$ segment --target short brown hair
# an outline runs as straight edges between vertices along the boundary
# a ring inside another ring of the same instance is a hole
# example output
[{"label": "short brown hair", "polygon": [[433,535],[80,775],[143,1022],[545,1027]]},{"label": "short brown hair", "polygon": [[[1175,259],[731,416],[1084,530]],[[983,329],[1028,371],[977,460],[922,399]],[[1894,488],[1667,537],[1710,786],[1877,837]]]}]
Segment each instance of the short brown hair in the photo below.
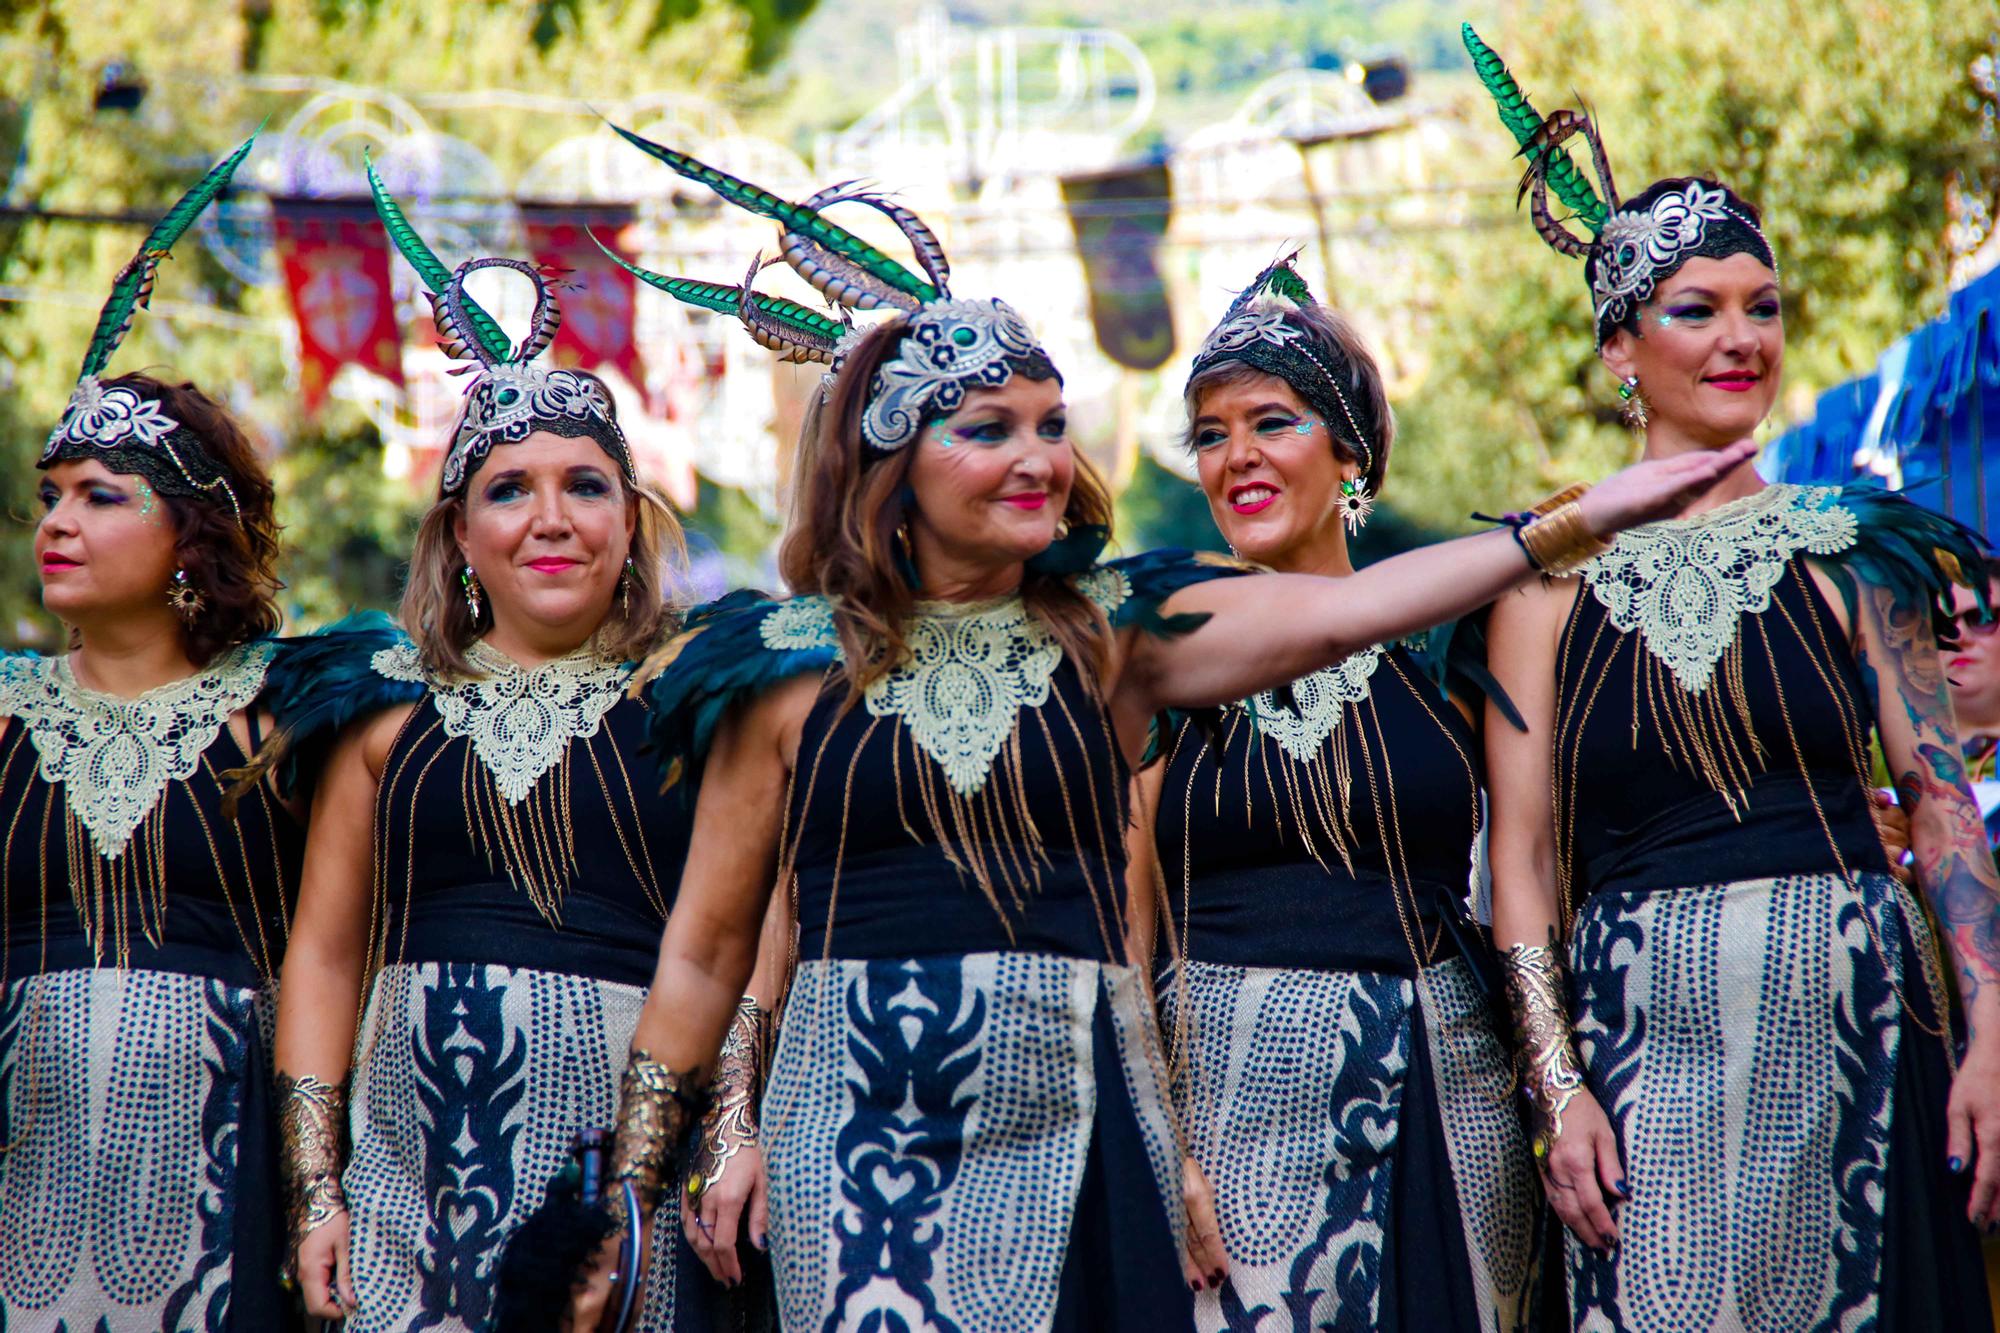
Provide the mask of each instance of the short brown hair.
[{"label": "short brown hair", "polygon": [[276,574],[280,530],[275,518],[275,490],[254,445],[228,410],[190,383],[171,384],[144,373],[131,373],[105,381],[106,387],[124,387],[159,405],[169,418],[197,438],[201,449],[221,470],[237,502],[234,509],[224,500],[158,494],[158,499],[173,522],[176,559],[190,586],[201,598],[201,608],[181,623],[182,644],[189,660],[205,667],[226,650],[276,631],[282,619],[275,596],[283,586]]},{"label": "short brown hair", "polygon": [[[1316,304],[1287,310],[1284,318],[1302,328],[1316,345],[1320,362],[1351,367],[1348,383],[1341,386],[1342,392],[1357,397],[1362,419],[1374,424],[1373,437],[1365,441],[1367,458],[1347,437],[1351,431],[1346,421],[1325,422],[1341,459],[1365,466],[1362,478],[1371,494],[1379,496],[1386,481],[1387,465],[1397,429],[1381,371],[1365,341],[1343,316],[1326,306]],[[1191,448],[1193,427],[1203,396],[1211,390],[1272,373],[1243,361],[1223,360],[1190,378],[1184,393],[1189,433],[1183,442]],[[1302,385],[1290,385],[1305,403],[1313,400]]]},{"label": "short brown hair", "polygon": [[[910,326],[905,316],[875,324],[850,351],[826,401],[810,410],[802,426],[792,523],[779,550],[780,573],[794,593],[824,595],[832,602],[853,696],[903,662],[908,652],[904,631],[918,595],[900,566],[895,543],[911,508],[908,483],[917,441],[885,457],[870,456],[861,437],[861,421],[878,368],[896,353]],[[1109,659],[1109,628],[1103,613],[1062,575],[1028,570],[1021,591],[1027,607],[1094,687]],[[1063,521],[1067,527],[1110,526],[1112,509],[1108,488],[1080,454]]]}]

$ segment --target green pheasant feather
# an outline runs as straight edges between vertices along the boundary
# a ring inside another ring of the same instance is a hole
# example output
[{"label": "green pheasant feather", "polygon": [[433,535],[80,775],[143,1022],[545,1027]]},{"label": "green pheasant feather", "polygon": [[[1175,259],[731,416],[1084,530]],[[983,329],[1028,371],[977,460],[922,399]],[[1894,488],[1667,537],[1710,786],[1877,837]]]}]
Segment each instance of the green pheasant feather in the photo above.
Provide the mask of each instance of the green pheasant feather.
[{"label": "green pheasant feather", "polygon": [[[692,306],[730,315],[737,314],[742,304],[743,289],[737,286],[659,274],[630,263],[592,234],[591,239],[615,263],[639,280]],[[790,327],[802,337],[838,341],[848,330],[846,325],[799,303],[783,298],[753,292],[751,302],[762,313]]]},{"label": "green pheasant feather", "polygon": [[708,186],[728,201],[747,210],[776,220],[787,230],[797,234],[858,265],[893,288],[926,303],[940,298],[939,289],[862,239],[824,218],[817,210],[784,200],[768,191],[717,170],[697,160],[613,125],[613,129],[623,138],[685,178]]},{"label": "green pheasant feather", "polygon": [[1269,269],[1262,284],[1263,288],[1302,307],[1316,304],[1308,285],[1292,264],[1296,257],[1296,253]]},{"label": "green pheasant feather", "polygon": [[79,375],[93,376],[104,370],[128,331],[136,310],[147,303],[156,267],[203,210],[224,190],[256,141],[255,133],[193,186],[152,229],[132,261],[120,272],[95,327]]},{"label": "green pheasant feather", "polygon": [[[385,230],[397,248],[432,293],[442,296],[452,283],[452,273],[421,238],[389,192],[373,166],[372,159],[364,152],[365,167],[376,210]],[[466,294],[464,300],[466,312],[480,341],[496,359],[504,361],[510,358],[511,341],[495,320]]]},{"label": "green pheasant feather", "polygon": [[[1543,121],[1496,52],[1479,38],[1469,21],[1461,25],[1461,37],[1482,82],[1494,99],[1502,122],[1533,162],[1530,142]],[[1601,231],[1610,209],[1565,150],[1559,149],[1549,154],[1544,175],[1560,199],[1593,234]]]}]

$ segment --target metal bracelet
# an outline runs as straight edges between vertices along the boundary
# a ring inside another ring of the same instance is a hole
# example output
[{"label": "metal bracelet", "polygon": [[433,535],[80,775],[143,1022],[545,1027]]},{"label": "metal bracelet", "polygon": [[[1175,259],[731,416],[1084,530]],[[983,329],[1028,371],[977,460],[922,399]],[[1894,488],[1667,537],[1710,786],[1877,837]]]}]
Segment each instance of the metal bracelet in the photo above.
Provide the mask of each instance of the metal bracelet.
[{"label": "metal bracelet", "polygon": [[1545,946],[1513,945],[1501,958],[1513,1020],[1521,1087],[1531,1109],[1533,1150],[1536,1157],[1545,1160],[1562,1130],[1562,1113],[1584,1083],[1573,1046],[1566,1000],[1565,968],[1553,942]]},{"label": "metal bracelet", "polygon": [[[632,1182],[642,1211],[649,1213],[657,1202],[664,1181],[669,1179],[676,1149],[697,1102],[694,1071],[676,1074],[641,1048],[633,1048],[622,1081],[618,1119],[610,1167],[610,1182]],[[624,1221],[622,1191],[611,1191],[611,1210]]]},{"label": "metal bracelet", "polygon": [[733,1156],[744,1146],[757,1144],[759,1135],[757,1108],[761,1092],[768,1036],[768,1014],[750,996],[740,1000],[720,1053],[706,1111],[694,1141],[686,1185],[689,1200],[697,1203],[705,1192],[721,1181]]},{"label": "metal bracelet", "polygon": [[280,1073],[279,1131],[289,1228],[293,1246],[347,1208],[340,1177],[344,1160],[346,1095],[344,1082],[332,1084],[311,1075],[296,1078]]}]

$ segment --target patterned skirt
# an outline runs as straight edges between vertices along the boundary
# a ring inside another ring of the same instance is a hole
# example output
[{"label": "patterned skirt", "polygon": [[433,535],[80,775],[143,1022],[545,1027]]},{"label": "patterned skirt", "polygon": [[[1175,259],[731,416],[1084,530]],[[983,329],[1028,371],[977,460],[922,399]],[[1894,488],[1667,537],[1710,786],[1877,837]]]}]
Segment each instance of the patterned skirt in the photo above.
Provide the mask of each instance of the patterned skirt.
[{"label": "patterned skirt", "polygon": [[[353,1276],[358,1312],[346,1321],[347,1333],[477,1332],[489,1316],[503,1247],[514,1229],[542,1203],[549,1179],[568,1161],[577,1129],[614,1123],[617,1089],[645,993],[640,988],[569,974],[474,964],[430,962],[389,966],[376,979],[362,1026],[351,1113],[353,1150],[342,1181],[350,1204]],[[733,1327],[705,1305],[714,1287],[681,1236],[677,1214],[663,1208],[653,1229],[643,1328],[646,1333]]]},{"label": "patterned skirt", "polygon": [[13,981],[0,996],[0,1221],[0,1330],[154,1330],[247,1333],[295,1326],[291,1303],[277,1287],[282,1229],[272,1136],[266,1000],[257,989],[179,971],[77,967]]},{"label": "patterned skirt", "polygon": [[1943,1122],[1949,1082],[1935,953],[1923,913],[1890,876],[1864,873],[1853,883],[1827,873],[1668,889],[1599,892],[1580,911],[1572,947],[1574,1016],[1588,1082],[1617,1129],[1631,1200],[1619,1209],[1620,1244],[1606,1258],[1569,1239],[1568,1275],[1575,1330],[1602,1333],[1706,1329],[1774,1333],[1871,1328],[1881,1333],[1992,1327],[1976,1236],[1965,1219],[1966,1181],[1946,1173]]},{"label": "patterned skirt", "polygon": [[771,1197],[771,1244],[783,1327],[806,1333],[1031,1333],[1038,1330],[1171,1333],[1191,1327],[1178,1254],[1181,1229],[1179,1152],[1166,1108],[1159,1048],[1140,978],[1132,969],[1050,954],[1007,952],[803,963],[790,993],[764,1105],[764,1130]]},{"label": "patterned skirt", "polygon": [[1214,1190],[1231,1275],[1222,1288],[1196,1296],[1196,1325],[1206,1333],[1318,1333],[1322,1330],[1518,1330],[1533,1322],[1539,1190],[1516,1109],[1505,1051],[1493,1033],[1487,1004],[1463,959],[1451,958],[1411,978],[1376,972],[1254,968],[1190,961],[1179,977],[1169,968],[1159,984],[1163,1029],[1172,1034],[1186,1002],[1185,1047],[1174,1085],[1192,1147]]}]

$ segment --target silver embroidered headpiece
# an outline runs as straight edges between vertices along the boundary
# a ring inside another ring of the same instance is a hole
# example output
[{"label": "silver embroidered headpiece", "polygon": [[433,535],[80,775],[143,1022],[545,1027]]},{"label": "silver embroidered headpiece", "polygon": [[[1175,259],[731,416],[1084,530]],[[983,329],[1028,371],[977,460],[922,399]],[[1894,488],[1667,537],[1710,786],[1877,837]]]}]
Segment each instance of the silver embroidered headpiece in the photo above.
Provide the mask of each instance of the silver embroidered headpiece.
[{"label": "silver embroidered headpiece", "polygon": [[[636,480],[629,448],[607,391],[593,375],[533,364],[554,339],[562,320],[553,287],[561,272],[519,260],[496,257],[477,258],[448,271],[410,224],[370,161],[367,175],[378,216],[393,243],[425,284],[444,351],[449,357],[474,363],[454,370],[454,375],[475,371],[441,471],[440,496],[461,494],[469,477],[495,445],[520,442],[539,430],[568,438],[589,437],[612,457],[628,484]],[[480,269],[499,269],[518,274],[533,284],[536,296],[528,331],[518,347],[465,290],[466,278]]]},{"label": "silver embroidered headpiece", "polygon": [[[759,256],[740,287],[651,273],[605,251],[637,278],[695,307],[737,316],[757,341],[789,361],[816,361],[830,365],[821,387],[826,391],[867,328],[852,325],[848,311],[879,309],[903,312],[910,325],[896,356],[882,365],[872,380],[861,433],[872,453],[893,453],[916,438],[926,421],[955,410],[969,388],[1001,386],[1015,374],[1061,379],[1052,362],[1019,313],[1000,300],[956,300],[950,295],[948,258],[931,227],[895,199],[845,183],[824,188],[797,204],[624,129],[616,129],[627,141],[688,179],[703,184],[737,206],[780,223],[779,258],[821,293],[837,313],[832,317],[751,289],[763,262]],[[888,217],[911,245],[917,272],[822,215],[822,210],[844,203],[864,205]]]},{"label": "silver embroidered headpiece", "polygon": [[[635,480],[628,446],[607,393],[593,375],[532,364],[551,342],[560,324],[560,312],[547,274],[526,261],[489,257],[460,264],[443,293],[430,296],[443,345],[449,356],[474,358],[482,367],[470,386],[441,472],[440,491],[445,497],[461,493],[470,474],[496,445],[519,442],[539,430],[566,437],[587,437],[597,442],[616,463],[627,481]],[[495,355],[474,323],[464,291],[465,278],[481,268],[498,268],[521,274],[536,285],[536,302],[527,337],[506,355]]]},{"label": "silver embroidered headpiece", "polygon": [[912,316],[896,356],[882,364],[874,375],[860,425],[863,439],[875,453],[892,453],[912,443],[926,423],[954,412],[970,389],[1004,386],[1017,372],[1036,379],[1059,378],[1051,360],[1019,313],[999,299],[935,301]]},{"label": "silver embroidered headpiece", "polygon": [[1586,271],[1591,284],[1599,345],[1651,296],[1656,287],[1690,258],[1701,256],[1723,258],[1735,253],[1751,253],[1777,273],[1775,254],[1754,216],[1721,185],[1691,179],[1677,189],[1671,187],[1654,196],[1649,203],[1623,206],[1611,213],[1590,249]]},{"label": "silver embroidered headpiece", "polygon": [[[1618,195],[1602,140],[1590,115],[1565,108],[1543,117],[1534,108],[1500,58],[1466,23],[1461,36],[1476,69],[1528,164],[1520,184],[1520,197],[1532,194],[1531,219],[1540,238],[1561,254],[1584,259],[1593,300],[1598,347],[1690,257],[1724,258],[1737,253],[1750,253],[1777,273],[1775,253],[1747,203],[1713,180],[1662,179],[1628,201]],[[1589,148],[1598,186],[1594,187],[1562,145],[1579,135]],[[1589,236],[1579,236],[1550,210],[1547,194],[1552,189]]]},{"label": "silver embroidered headpiece", "polygon": [[95,327],[76,385],[60,421],[48,438],[36,465],[43,470],[61,462],[93,460],[118,473],[141,476],[163,495],[212,500],[220,495],[240,520],[240,507],[221,464],[208,453],[200,438],[132,384],[106,383],[100,377],[129,330],[136,310],[148,304],[160,262],[168,256],[172,246],[229,182],[255,142],[254,134],[192,187],[152,229],[132,260],[120,272]]}]

